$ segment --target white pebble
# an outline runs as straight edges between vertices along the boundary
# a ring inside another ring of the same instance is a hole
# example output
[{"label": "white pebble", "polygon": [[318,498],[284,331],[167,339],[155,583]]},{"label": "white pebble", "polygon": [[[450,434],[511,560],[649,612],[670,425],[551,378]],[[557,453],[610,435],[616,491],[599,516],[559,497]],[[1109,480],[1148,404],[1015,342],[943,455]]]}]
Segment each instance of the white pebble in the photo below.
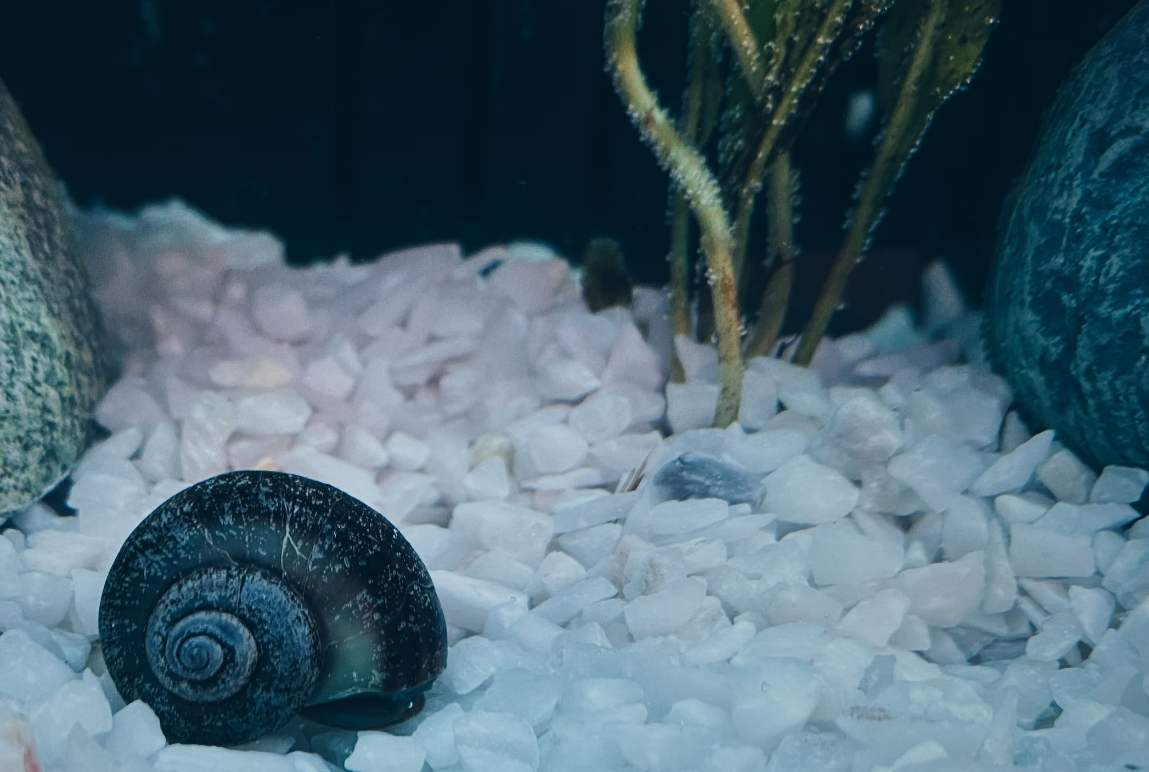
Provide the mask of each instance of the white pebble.
[{"label": "white pebble", "polygon": [[1062,502],[1058,502],[1045,514],[1032,524],[1037,527],[1091,536],[1101,530],[1108,530],[1121,527],[1139,517],[1137,511],[1127,504],[1113,503],[1075,505]]},{"label": "white pebble", "polygon": [[12,698],[23,704],[35,704],[73,679],[75,674],[66,664],[31,639],[26,631],[12,628],[0,636],[0,695]]},{"label": "white pebble", "polygon": [[891,637],[901,626],[906,613],[910,607],[910,599],[899,590],[887,589],[879,592],[871,598],[863,599],[842,618],[838,628],[841,633],[861,641],[875,648],[880,648],[886,645]]},{"label": "white pebble", "polygon": [[392,464],[395,468],[405,471],[418,471],[423,467],[427,460],[430,450],[426,443],[401,431],[397,431],[392,433],[385,443],[385,447],[391,458]]},{"label": "white pebble", "polygon": [[609,495],[601,491],[583,491],[579,493],[589,494],[587,498],[567,504],[561,502],[557,504],[553,511],[554,530],[557,535],[621,519],[634,507],[640,494],[636,492]]},{"label": "white pebble", "polygon": [[713,498],[702,498],[679,501],[665,501],[654,506],[641,518],[651,534],[658,536],[670,536],[689,533],[725,520],[730,508],[725,500]]},{"label": "white pebble", "polygon": [[534,730],[528,722],[514,714],[486,712],[475,710],[460,717],[454,721],[455,742],[464,772],[536,772],[539,765],[539,745]]},{"label": "white pebble", "polygon": [[1117,603],[1112,594],[1101,588],[1090,589],[1074,585],[1069,587],[1069,597],[1072,610],[1082,629],[1085,639],[1092,645],[1096,645],[1109,625]]},{"label": "white pebble", "polygon": [[1103,470],[1093,487],[1090,494],[1090,503],[1135,503],[1140,498],[1145,487],[1149,482],[1149,471],[1130,467],[1112,466],[1107,466]]},{"label": "white pebble", "polygon": [[73,589],[73,605],[79,625],[76,631],[87,635],[94,636],[98,634],[98,611],[101,597],[106,577],[105,573],[83,569],[75,569],[71,574]]},{"label": "white pebble", "polygon": [[163,747],[153,758],[154,772],[310,772],[315,766],[297,766],[291,758],[264,751],[244,751],[213,746],[176,744]]},{"label": "white pebble", "polygon": [[19,593],[15,599],[23,612],[25,618],[51,628],[59,624],[64,618],[72,601],[72,584],[69,576],[63,576],[36,571],[26,571],[19,576]]},{"label": "white pebble", "polygon": [[227,397],[213,392],[203,392],[191,406],[182,426],[180,450],[180,462],[183,480],[194,483],[227,471],[226,442],[237,427],[235,407]]},{"label": "white pebble", "polygon": [[1102,584],[1116,596],[1118,602],[1125,608],[1129,610],[1136,608],[1149,592],[1149,539],[1129,539],[1119,550],[1109,566]]},{"label": "white pebble", "polygon": [[67,682],[29,712],[28,718],[37,738],[37,747],[42,759],[50,765],[64,755],[68,736],[74,726],[79,725],[90,736],[104,734],[112,729],[113,721],[111,709],[97,678],[90,671],[86,671],[83,678]]},{"label": "white pebble", "polygon": [[292,438],[286,435],[273,435],[262,437],[242,437],[229,441],[227,448],[229,463],[233,470],[264,468],[273,468],[268,465],[273,464],[278,465],[278,460],[292,448]]},{"label": "white pebble", "polygon": [[164,747],[167,743],[156,714],[146,703],[137,700],[124,707],[114,714],[112,730],[106,743],[108,750],[122,760],[130,758],[146,759]]},{"label": "white pebble", "polygon": [[557,624],[565,624],[575,617],[587,606],[593,603],[615,597],[619,590],[606,578],[599,576],[581,580],[570,585],[536,607],[532,613]]},{"label": "white pebble", "polygon": [[1075,504],[1084,504],[1088,499],[1089,493],[1097,479],[1097,474],[1067,449],[1062,449],[1053,454],[1038,467],[1036,474],[1039,481],[1060,501]]},{"label": "white pebble", "polygon": [[882,539],[872,539],[845,524],[822,524],[813,529],[808,559],[814,580],[819,585],[853,585],[894,576],[903,567],[904,553],[901,545]]},{"label": "white pebble", "polygon": [[809,433],[794,429],[775,429],[751,434],[732,445],[727,452],[733,460],[748,471],[759,474],[766,474],[777,469],[787,462],[803,453],[809,444]]},{"label": "white pebble", "polygon": [[312,409],[305,399],[292,392],[266,392],[238,399],[235,406],[236,429],[246,434],[259,435],[297,434],[303,430],[312,414]]},{"label": "white pebble", "polygon": [[1056,661],[1064,656],[1075,646],[1082,636],[1082,629],[1074,613],[1070,611],[1062,611],[1048,617],[1041,626],[1040,630],[1026,642],[1026,656],[1035,661]]},{"label": "white pebble", "polygon": [[911,601],[910,612],[936,627],[945,628],[956,626],[979,606],[983,599],[985,584],[985,567],[984,552],[973,552],[954,562],[932,564],[919,568],[905,570],[889,581],[888,585],[903,592]]},{"label": "white pebble", "polygon": [[459,759],[454,740],[454,721],[463,715],[463,711],[458,703],[450,703],[437,712],[424,716],[412,736],[424,749],[426,763],[434,770],[457,764]]},{"label": "white pebble", "polygon": [[293,342],[302,340],[311,332],[313,324],[312,315],[302,294],[298,290],[279,284],[258,285],[254,292],[252,313],[255,324],[262,333],[273,340]]},{"label": "white pebble", "polygon": [[442,676],[443,684],[455,694],[462,695],[469,694],[489,679],[503,664],[503,653],[499,645],[484,637],[477,635],[463,639],[450,648],[448,655],[448,665]]},{"label": "white pebble", "polygon": [[534,570],[529,566],[524,565],[502,550],[495,550],[490,552],[482,553],[468,564],[463,571],[465,575],[489,581],[521,591],[525,591],[534,574]]},{"label": "white pebble", "polygon": [[967,446],[954,444],[938,435],[930,435],[906,452],[896,456],[889,462],[888,469],[890,475],[908,485],[935,511],[942,512],[951,499],[952,494],[964,492],[982,471],[982,463],[976,452]]},{"label": "white pebble", "polygon": [[849,514],[857,502],[860,494],[858,488],[837,471],[812,461],[805,454],[792,459],[765,477],[764,482],[766,490],[765,511],[776,514],[781,521],[804,524],[814,524],[834,522]]},{"label": "white pebble", "polygon": [[1094,535],[1092,544],[1094,552],[1095,562],[1099,572],[1104,574],[1108,572],[1113,561],[1124,546],[1126,539],[1120,534],[1110,531],[1100,531]]},{"label": "white pebble", "polygon": [[666,385],[667,418],[673,432],[677,434],[693,429],[707,427],[713,424],[716,413],[720,386],[703,382],[682,383],[670,383]]},{"label": "white pebble", "polygon": [[344,767],[350,772],[418,772],[422,770],[426,755],[422,746],[411,737],[397,736],[377,731],[363,731],[358,733],[358,739],[352,753],[344,762]]},{"label": "white pebble", "polygon": [[499,501],[506,500],[512,494],[512,482],[504,459],[499,456],[493,456],[482,461],[463,477],[463,486],[467,493],[468,499],[479,501]]},{"label": "white pebble", "polygon": [[514,603],[525,611],[527,607],[527,595],[509,588],[489,581],[459,575],[450,571],[432,570],[430,574],[448,623],[473,632],[482,632],[491,609],[506,603]]},{"label": "white pebble", "polygon": [[572,556],[586,567],[591,568],[609,555],[621,538],[623,527],[616,523],[606,523],[599,525],[574,531],[559,536],[558,542],[563,551]]},{"label": "white pebble", "polygon": [[989,514],[988,507],[983,500],[975,497],[958,495],[953,497],[943,515],[942,548],[944,556],[949,560],[955,560],[971,552],[987,549]]},{"label": "white pebble", "polygon": [[706,596],[707,585],[705,581],[696,577],[687,577],[651,595],[641,596],[627,604],[624,613],[628,629],[636,640],[646,637],[671,634],[687,623],[701,605]]},{"label": "white pebble", "polygon": [[1046,513],[1051,507],[1053,503],[1048,498],[1034,492],[1029,492],[1022,494],[1005,494],[994,498],[994,507],[997,512],[1008,524],[1026,524],[1034,522]]},{"label": "white pebble", "polygon": [[465,502],[455,507],[450,524],[451,532],[487,550],[499,548],[525,564],[536,568],[542,560],[553,534],[553,520],[549,517],[526,507],[497,501]]},{"label": "white pebble", "polygon": [[1083,577],[1092,575],[1095,571],[1090,535],[1062,533],[1028,525],[1016,524],[1010,530],[1010,545],[1009,554],[1013,569],[1018,577]]},{"label": "white pebble", "polygon": [[986,555],[986,582],[985,597],[982,604],[983,611],[990,614],[1008,612],[1015,604],[1017,597],[1017,583],[1015,574],[1006,549],[1003,530],[1000,521],[994,519],[989,522],[988,529]]},{"label": "white pebble", "polygon": [[147,438],[137,465],[141,473],[148,482],[154,483],[164,479],[173,479],[179,477],[181,472],[179,457],[179,439],[172,423],[166,420],[157,423],[155,428]]},{"label": "white pebble", "polygon": [[786,735],[800,729],[809,719],[820,699],[824,678],[820,672],[795,658],[762,659],[741,673],[735,683],[731,709],[734,728],[741,738],[771,753]]},{"label": "white pebble", "polygon": [[581,465],[586,458],[588,447],[586,440],[576,432],[567,426],[557,424],[541,427],[532,433],[527,443],[526,450],[535,470],[542,474],[557,474],[569,471]]},{"label": "white pebble", "polygon": [[25,570],[69,576],[74,569],[95,569],[108,549],[107,543],[102,539],[77,533],[52,529],[46,529],[28,535],[25,549],[21,557]]},{"label": "white pebble", "polygon": [[235,361],[226,360],[217,362],[209,368],[208,376],[216,385],[226,388],[274,389],[287,385],[291,380],[291,373],[279,360],[269,356],[261,356]]},{"label": "white pebble", "polygon": [[375,436],[362,427],[352,424],[348,424],[341,430],[341,438],[338,453],[339,457],[352,464],[369,469],[377,469],[385,466],[390,462],[390,457],[383,445]]},{"label": "white pebble", "polygon": [[628,321],[622,327],[612,348],[601,378],[603,384],[616,385],[626,384],[635,386],[644,391],[650,392],[659,389],[665,379],[663,368],[657,353],[652,350],[634,324]]},{"label": "white pebble", "polygon": [[538,568],[527,590],[528,594],[533,596],[541,594],[553,595],[586,577],[586,569],[578,561],[561,551],[554,551],[547,554]]},{"label": "white pebble", "polygon": [[350,397],[355,388],[357,381],[356,376],[347,370],[345,366],[334,356],[325,356],[310,362],[305,369],[301,383],[310,390],[337,400],[345,400]]},{"label": "white pebble", "polygon": [[738,418],[739,424],[748,431],[758,431],[764,428],[769,420],[778,412],[778,399],[777,386],[774,378],[756,369],[747,367],[743,375],[743,389]]},{"label": "white pebble", "polygon": [[854,479],[858,479],[863,471],[884,463],[902,446],[904,439],[899,418],[872,393],[867,391],[848,398],[838,406],[814,441],[813,452],[816,458]]},{"label": "white pebble", "polygon": [[599,392],[589,397],[572,409],[568,417],[569,426],[583,437],[588,444],[594,444],[621,435],[630,424],[633,419],[631,404],[629,400],[617,394]]},{"label": "white pebble", "polygon": [[767,619],[771,625],[779,625],[797,622],[813,622],[827,624],[836,624],[843,614],[843,604],[834,598],[805,584],[786,584],[771,595],[765,609]]},{"label": "white pebble", "polygon": [[1021,489],[1031,478],[1038,465],[1048,458],[1054,434],[1052,430],[1046,430],[1033,437],[1011,452],[1000,457],[975,480],[970,487],[971,492],[983,496],[992,496]]}]

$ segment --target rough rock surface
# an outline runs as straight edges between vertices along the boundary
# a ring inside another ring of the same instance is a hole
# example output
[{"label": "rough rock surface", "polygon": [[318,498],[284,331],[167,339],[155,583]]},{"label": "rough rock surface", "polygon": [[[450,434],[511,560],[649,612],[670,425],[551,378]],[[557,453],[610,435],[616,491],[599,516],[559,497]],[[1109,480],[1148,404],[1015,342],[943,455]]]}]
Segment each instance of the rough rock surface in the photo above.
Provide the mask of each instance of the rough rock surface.
[{"label": "rough rock surface", "polygon": [[1057,430],[1058,436],[1096,466],[1111,464],[1138,466],[1149,464],[1149,154],[1149,0],[1141,0],[1090,53],[1063,88],[1051,112],[1016,202],[1005,213],[995,272],[987,295],[987,339],[990,356],[1003,372],[1033,420]]},{"label": "rough rock surface", "polygon": [[53,177],[13,98],[0,82],[0,520],[36,500],[67,474],[87,443],[95,406],[106,384],[103,338],[96,307],[89,293],[87,275],[73,247],[72,233]]}]

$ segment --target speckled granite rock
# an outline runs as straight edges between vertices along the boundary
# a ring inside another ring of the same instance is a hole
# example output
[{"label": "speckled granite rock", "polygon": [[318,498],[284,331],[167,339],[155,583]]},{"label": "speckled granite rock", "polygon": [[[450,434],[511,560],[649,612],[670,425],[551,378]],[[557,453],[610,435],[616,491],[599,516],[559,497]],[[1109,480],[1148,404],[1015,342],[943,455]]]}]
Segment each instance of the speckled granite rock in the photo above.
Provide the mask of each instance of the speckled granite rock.
[{"label": "speckled granite rock", "polygon": [[106,385],[103,337],[96,307],[89,293],[86,272],[74,248],[71,228],[53,177],[12,96],[0,82],[0,519],[36,500],[66,475],[88,442],[95,406]]},{"label": "speckled granite rock", "polygon": [[1118,464],[1143,467],[1149,464],[1149,0],[1141,0],[1090,53],[1063,88],[1050,114],[1017,199],[1003,218],[997,263],[987,296],[987,346],[992,360],[1003,372],[1032,420],[1057,430],[1058,437],[1095,465]]}]

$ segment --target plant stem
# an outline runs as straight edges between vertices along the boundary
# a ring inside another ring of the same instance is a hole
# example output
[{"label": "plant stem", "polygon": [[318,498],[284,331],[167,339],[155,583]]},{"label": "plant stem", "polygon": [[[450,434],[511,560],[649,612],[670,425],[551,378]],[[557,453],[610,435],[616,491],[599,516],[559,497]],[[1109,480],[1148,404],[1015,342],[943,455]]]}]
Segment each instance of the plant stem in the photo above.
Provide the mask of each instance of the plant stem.
[{"label": "plant stem", "polygon": [[930,0],[930,7],[922,26],[917,45],[875,159],[851,222],[847,237],[832,267],[809,320],[794,358],[795,363],[804,366],[809,365],[837,307],[851,271],[861,258],[871,233],[881,216],[881,208],[893,182],[893,178],[904,159],[899,157],[898,150],[903,135],[911,121],[919,87],[933,57],[934,45],[946,12],[946,0]]},{"label": "plant stem", "polygon": [[747,352],[748,357],[768,356],[775,345],[786,316],[794,272],[793,260],[795,253],[793,229],[793,205],[795,189],[795,181],[789,152],[783,151],[776,156],[771,168],[768,193],[769,237],[769,261],[775,266],[763,295],[757,330]]},{"label": "plant stem", "polygon": [[734,242],[733,267],[740,286],[742,282],[750,223],[756,196],[760,189],[767,165],[775,149],[779,135],[797,111],[800,99],[807,85],[813,80],[826,53],[836,39],[838,33],[835,27],[839,27],[853,0],[834,0],[815,38],[815,43],[810,46],[795,73],[792,81],[784,91],[780,101],[760,142],[742,188],[734,225]]},{"label": "plant stem", "polygon": [[605,42],[608,64],[614,75],[615,84],[640,132],[681,187],[700,226],[702,247],[706,257],[718,331],[718,353],[720,376],[720,392],[715,419],[715,426],[724,427],[736,420],[741,397],[743,363],[740,348],[740,325],[736,287],[732,266],[732,241],[730,228],[718,185],[700,153],[677,132],[647,84],[638,63],[635,36],[643,0],[611,0],[608,6]]},{"label": "plant stem", "polygon": [[[671,290],[670,307],[671,330],[674,337],[683,336],[691,337],[692,333],[691,315],[689,299],[689,209],[685,195],[676,186],[672,193],[673,201],[673,213],[670,252],[670,286]],[[671,381],[681,383],[685,381],[685,371],[675,352],[671,364]]]},{"label": "plant stem", "polygon": [[742,11],[739,0],[710,0],[730,44],[738,59],[741,71],[756,104],[763,105],[765,98],[767,68],[762,56],[762,49]]},{"label": "plant stem", "polygon": [[[689,296],[689,222],[690,214],[686,197],[675,182],[672,186],[673,212],[670,253],[671,323],[673,336],[691,336],[692,330]],[[710,37],[712,33],[709,21],[697,4],[691,18],[692,47],[689,65],[690,73],[686,97],[683,133],[685,141],[694,143],[698,140],[707,70],[710,65]],[[684,382],[685,374],[676,354],[671,362],[671,377],[674,382]]]}]

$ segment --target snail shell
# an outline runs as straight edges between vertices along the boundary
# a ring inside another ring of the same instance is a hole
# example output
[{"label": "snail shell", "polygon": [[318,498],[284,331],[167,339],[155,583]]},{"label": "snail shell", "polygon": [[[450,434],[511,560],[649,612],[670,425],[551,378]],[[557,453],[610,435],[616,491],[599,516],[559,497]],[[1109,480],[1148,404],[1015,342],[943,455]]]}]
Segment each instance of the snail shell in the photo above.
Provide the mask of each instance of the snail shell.
[{"label": "snail shell", "polygon": [[331,486],[294,475],[260,470],[222,474],[185,489],[154,510],[127,539],[109,573],[99,609],[100,638],[109,673],[125,700],[141,699],[153,707],[170,742],[233,744],[268,734],[297,714],[347,729],[374,728],[403,720],[421,710],[424,692],[447,664],[446,623],[429,574],[413,548],[390,522],[366,505]]}]

